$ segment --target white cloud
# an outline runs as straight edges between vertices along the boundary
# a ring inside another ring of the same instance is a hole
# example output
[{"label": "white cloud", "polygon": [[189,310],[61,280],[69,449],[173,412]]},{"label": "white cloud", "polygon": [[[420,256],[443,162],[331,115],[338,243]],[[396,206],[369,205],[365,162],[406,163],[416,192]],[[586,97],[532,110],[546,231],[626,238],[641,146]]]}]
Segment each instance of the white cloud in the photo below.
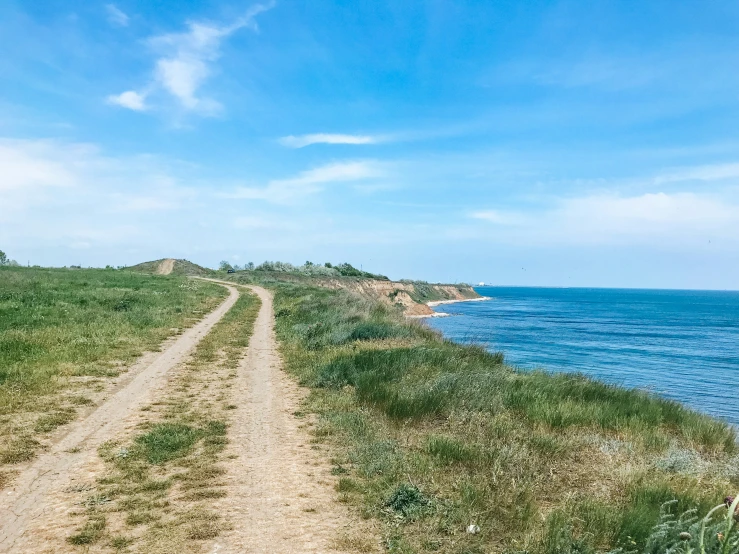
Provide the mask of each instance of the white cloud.
[{"label": "white cloud", "polygon": [[25,195],[35,194],[39,188],[52,187],[68,187],[73,186],[75,179],[75,163],[70,164],[70,160],[79,160],[91,154],[93,150],[89,145],[66,145],[51,141],[40,141],[0,139],[0,166],[2,170],[0,177],[0,194],[14,190],[19,191]]},{"label": "white cloud", "polygon": [[251,199],[260,199],[278,203],[283,203],[292,201],[310,194],[314,194],[323,190],[323,185],[331,183],[357,181],[381,176],[382,172],[377,163],[365,161],[335,163],[305,171],[292,178],[270,181],[266,187],[240,187],[227,196],[234,198]]},{"label": "white cloud", "polygon": [[285,146],[293,148],[302,148],[309,145],[316,144],[349,144],[353,145],[370,144],[379,142],[377,137],[362,135],[334,134],[319,133],[317,134],[311,134],[296,136],[292,135],[280,138],[279,142]]},{"label": "white cloud", "polygon": [[284,218],[284,216],[280,216],[276,214],[273,214],[268,217],[260,216],[247,216],[237,217],[233,222],[233,228],[255,231],[264,230],[300,230],[301,224]]},{"label": "white cloud", "polygon": [[130,17],[113,4],[107,4],[106,9],[108,16],[108,21],[112,24],[120,26],[128,26]]},{"label": "white cloud", "polygon": [[[211,74],[211,64],[220,57],[220,47],[223,40],[242,28],[258,29],[254,20],[256,15],[273,7],[274,2],[266,4],[258,4],[249,9],[244,15],[229,25],[219,25],[210,23],[190,22],[186,32],[168,34],[154,37],[149,40],[150,47],[161,53],[155,64],[153,81],[146,87],[148,91],[162,90],[175,98],[184,110],[199,113],[203,115],[215,115],[221,110],[221,106],[216,100],[200,95],[200,89]],[[119,99],[118,104],[131,109],[143,109],[143,98],[141,94],[130,91],[118,96],[112,96],[108,99]],[[124,95],[129,95],[124,101],[120,101]]]},{"label": "white cloud", "polygon": [[689,192],[669,193],[660,192],[631,196],[603,193],[574,198],[559,199],[547,210],[513,210],[509,211],[487,210],[470,213],[471,218],[483,220],[496,225],[496,237],[504,241],[541,245],[554,243],[577,244],[643,244],[651,242],[670,243],[679,247],[689,243],[700,244],[712,238],[735,243],[739,237],[739,201],[730,194],[709,194]]},{"label": "white cloud", "polygon": [[95,205],[96,212],[145,211],[173,209],[191,197],[191,189],[182,186],[163,164],[150,156],[118,158],[104,156],[97,147],[89,144],[69,143],[57,140],[30,140],[0,139],[0,165],[3,169],[0,175],[0,204],[7,208],[3,213],[23,218],[23,211],[34,207],[49,206],[63,213],[68,205]]},{"label": "white cloud", "polygon": [[483,220],[498,225],[519,225],[526,222],[526,218],[520,214],[513,212],[509,212],[498,210],[494,210],[485,210],[473,212],[470,216],[471,218]]},{"label": "white cloud", "polygon": [[145,102],[145,95],[132,91],[127,91],[117,95],[111,95],[107,97],[108,103],[114,104],[136,111],[143,111],[147,109]]},{"label": "white cloud", "polygon": [[686,181],[720,181],[728,179],[739,178],[739,163],[730,163],[726,164],[718,164],[693,167],[681,168],[656,176],[653,181],[656,185]]},{"label": "white cloud", "polygon": [[566,220],[584,222],[595,228],[633,234],[642,230],[646,227],[652,227],[664,229],[677,226],[704,225],[713,225],[739,219],[739,212],[718,199],[693,193],[684,193],[668,194],[662,192],[630,197],[621,197],[613,195],[598,195],[565,200],[559,210],[561,217]]}]

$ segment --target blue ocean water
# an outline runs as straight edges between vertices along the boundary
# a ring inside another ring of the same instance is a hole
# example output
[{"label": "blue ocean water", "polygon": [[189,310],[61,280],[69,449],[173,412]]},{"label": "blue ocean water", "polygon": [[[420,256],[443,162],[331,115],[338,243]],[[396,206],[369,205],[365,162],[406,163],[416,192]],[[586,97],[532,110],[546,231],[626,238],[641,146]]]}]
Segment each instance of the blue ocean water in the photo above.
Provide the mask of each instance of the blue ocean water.
[{"label": "blue ocean water", "polygon": [[507,362],[522,368],[536,368],[558,372],[580,372],[600,380],[632,388],[647,389],[739,426],[739,292],[611,289],[577,289],[477,287],[477,293],[494,298],[488,301],[447,304],[434,309],[455,316],[429,319],[429,325],[454,341],[480,343],[492,351],[504,351]]}]

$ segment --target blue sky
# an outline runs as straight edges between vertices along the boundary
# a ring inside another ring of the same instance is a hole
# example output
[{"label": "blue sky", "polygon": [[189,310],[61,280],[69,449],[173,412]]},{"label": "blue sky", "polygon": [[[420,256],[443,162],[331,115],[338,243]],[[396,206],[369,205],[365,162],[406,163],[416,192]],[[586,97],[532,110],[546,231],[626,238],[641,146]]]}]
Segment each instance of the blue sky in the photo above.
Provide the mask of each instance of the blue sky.
[{"label": "blue sky", "polygon": [[211,267],[220,261],[347,261],[394,277],[516,285],[739,288],[739,5],[734,2],[642,2],[322,1],[236,2],[232,0],[83,2],[79,0],[32,2],[7,0],[0,5],[0,223],[0,248],[19,261],[50,265],[121,265],[163,257],[183,257]]}]

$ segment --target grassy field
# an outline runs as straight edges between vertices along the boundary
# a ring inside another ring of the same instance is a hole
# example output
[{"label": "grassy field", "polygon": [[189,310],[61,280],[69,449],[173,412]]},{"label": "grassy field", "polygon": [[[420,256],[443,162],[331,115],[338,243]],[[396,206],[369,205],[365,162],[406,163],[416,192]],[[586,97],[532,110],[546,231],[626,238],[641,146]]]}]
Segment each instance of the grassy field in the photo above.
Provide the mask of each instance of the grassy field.
[{"label": "grassy field", "polygon": [[582,376],[516,371],[504,364],[503,356],[476,347],[452,344],[420,325],[407,323],[393,310],[345,293],[293,284],[275,285],[277,329],[287,370],[312,390],[306,407],[321,416],[315,439],[328,444],[334,453],[334,472],[341,476],[337,493],[366,517],[382,521],[384,548],[395,553],[437,552],[467,554],[488,552],[587,553],[622,548],[626,551],[643,550],[665,501],[676,500],[669,508],[675,514],[694,507],[706,511],[739,487],[739,463],[735,433],[728,426],[669,401],[638,392],[598,383]]},{"label": "grassy field", "polygon": [[227,495],[221,479],[225,471],[221,468],[230,416],[235,406],[231,402],[231,388],[238,363],[248,344],[260,303],[257,297],[243,290],[239,300],[224,317],[199,344],[190,360],[171,373],[165,390],[157,402],[143,408],[143,420],[133,435],[101,446],[100,454],[105,462],[105,469],[93,490],[80,491],[79,529],[68,540],[83,551],[94,543],[97,551],[117,551],[155,553],[198,553],[202,551],[202,541],[216,537],[227,523],[211,507],[213,500]]},{"label": "grassy field", "polygon": [[162,341],[192,324],[217,306],[227,294],[223,288],[214,284],[190,281],[182,277],[155,277],[114,270],[97,270],[37,269],[0,267],[0,470],[0,489],[7,480],[13,465],[33,458],[54,429],[74,419],[78,410],[92,404],[109,379],[117,376],[145,351],[156,350]]}]

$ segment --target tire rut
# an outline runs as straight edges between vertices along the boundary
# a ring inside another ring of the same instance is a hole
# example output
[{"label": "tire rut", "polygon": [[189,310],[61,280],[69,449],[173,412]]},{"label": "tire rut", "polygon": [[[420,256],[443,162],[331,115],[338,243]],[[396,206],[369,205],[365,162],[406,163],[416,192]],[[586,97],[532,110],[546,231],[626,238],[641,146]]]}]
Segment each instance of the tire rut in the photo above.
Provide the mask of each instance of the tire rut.
[{"label": "tire rut", "polygon": [[338,502],[335,488],[336,478],[331,475],[326,453],[312,447],[310,434],[295,414],[305,394],[283,370],[274,331],[273,297],[271,292],[256,286],[247,286],[261,298],[262,304],[246,354],[239,368],[233,400],[237,407],[230,427],[226,484],[229,494],[213,506],[233,527],[214,541],[209,552],[221,554],[327,554],[346,551],[339,546],[341,536],[347,532],[366,531],[366,526],[350,514],[347,508]]}]

